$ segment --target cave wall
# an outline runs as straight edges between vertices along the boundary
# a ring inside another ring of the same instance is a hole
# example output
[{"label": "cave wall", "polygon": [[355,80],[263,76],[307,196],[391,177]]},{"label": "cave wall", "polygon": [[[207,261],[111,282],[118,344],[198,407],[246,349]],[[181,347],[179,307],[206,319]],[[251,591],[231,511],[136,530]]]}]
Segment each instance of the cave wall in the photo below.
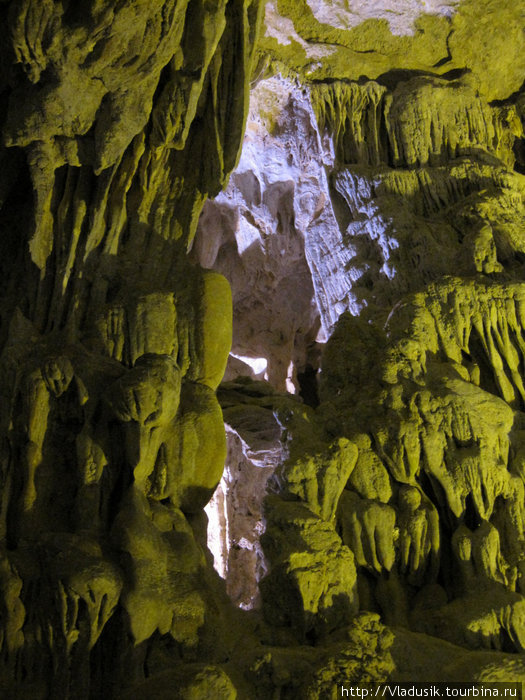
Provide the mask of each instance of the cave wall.
[{"label": "cave wall", "polygon": [[[523,79],[525,55],[522,8],[495,0],[427,3],[427,13],[408,0],[392,10],[388,2],[358,3],[237,0],[112,1],[12,0],[0,3],[1,201],[0,366],[0,688],[7,697],[56,698],[258,698],[331,697],[339,684],[375,680],[525,680],[524,551],[525,357]],[[225,583],[214,573],[204,508],[212,497],[211,522]],[[266,358],[268,381],[254,381],[237,357]]]},{"label": "cave wall", "polygon": [[[204,638],[214,634],[212,589],[206,580],[200,515],[222,475],[226,446],[222,414],[215,391],[223,375],[231,342],[231,292],[224,277],[190,263],[186,256],[204,199],[219,192],[238,158],[247,107],[249,80],[261,14],[259,2],[186,2],[23,2],[1,3],[2,178],[2,305],[1,512],[2,554],[1,679],[6,695],[26,692],[28,697],[111,697],[127,685],[144,679],[152,646],[173,646],[173,658],[195,657]],[[217,683],[229,686],[219,672]]]},{"label": "cave wall", "polygon": [[[523,650],[523,376],[525,365],[521,303],[523,272],[523,73],[515,60],[523,18],[494,3],[450,5],[415,21],[409,12],[392,18],[387,41],[381,33],[387,23],[367,25],[355,5],[355,17],[345,26],[338,3],[278,3],[266,5],[265,60],[259,64],[240,163],[224,193],[208,204],[199,225],[194,252],[232,280],[234,295],[234,349],[282,368],[279,376],[265,375],[274,388],[281,389],[285,369],[308,406],[265,395],[264,385],[239,378],[223,385],[221,398],[229,408],[237,400],[230,441],[245,440],[244,457],[258,443],[264,413],[252,412],[252,403],[280,420],[284,452],[264,496],[265,530],[261,540],[269,572],[256,572],[267,622],[301,644],[323,645],[363,610],[374,613],[393,628],[410,630],[392,641],[393,678],[482,678],[487,649],[517,654],[509,666],[496,654],[489,663],[493,680],[521,679],[518,659]],[[476,652],[472,668],[440,659],[438,672],[430,660],[411,663],[417,643],[441,657],[430,638],[444,640]],[[318,396],[307,395],[299,380],[315,349]],[[316,321],[307,336],[298,334],[298,315],[307,301]],[[236,535],[247,523],[239,508],[229,520],[230,546],[238,550]],[[355,45],[368,27],[368,48],[366,57],[355,57]],[[446,38],[442,55],[439,42],[421,44],[426,31]],[[467,39],[465,24],[477,12],[479,25]],[[232,587],[241,573],[234,561],[226,577]],[[230,376],[247,374],[246,369],[230,359]],[[494,59],[481,67],[477,43]],[[293,291],[281,285],[295,269]],[[499,39],[505,25],[510,29],[504,49]],[[388,3],[372,3],[378,17]]]}]

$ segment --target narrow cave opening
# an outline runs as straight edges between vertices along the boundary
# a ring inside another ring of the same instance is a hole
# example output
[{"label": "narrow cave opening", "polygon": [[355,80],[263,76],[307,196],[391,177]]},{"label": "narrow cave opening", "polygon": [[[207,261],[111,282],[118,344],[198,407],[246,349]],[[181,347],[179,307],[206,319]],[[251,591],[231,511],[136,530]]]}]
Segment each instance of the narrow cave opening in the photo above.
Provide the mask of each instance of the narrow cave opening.
[{"label": "narrow cave opening", "polygon": [[269,480],[286,456],[286,439],[283,427],[283,415],[302,405],[311,409],[319,405],[318,386],[321,339],[325,329],[321,321],[321,272],[317,270],[318,261],[310,258],[310,251],[323,258],[323,268],[330,264],[320,246],[331,245],[326,239],[327,228],[340,241],[342,234],[334,216],[316,122],[307,93],[280,75],[261,81],[252,89],[247,127],[239,163],[226,190],[204,206],[191,252],[193,261],[221,273],[231,284],[234,311],[232,349],[218,395],[224,415],[228,451],[222,480],[206,509],[208,517],[208,547],[213,554],[216,570],[226,582],[227,592],[236,605],[247,610],[260,604],[258,583],[269,568],[259,539],[266,529],[263,504]]},{"label": "narrow cave opening", "polygon": [[259,582],[267,571],[267,563],[260,541],[266,526],[263,509],[267,481],[271,476],[279,459],[279,445],[275,444],[274,454],[263,449],[258,452],[250,448],[241,435],[242,428],[234,428],[226,422],[227,454],[223,476],[205,510],[208,519],[207,540],[208,548],[213,556],[215,570],[225,582],[228,595],[234,604],[244,610],[259,608],[261,603],[259,588]]}]

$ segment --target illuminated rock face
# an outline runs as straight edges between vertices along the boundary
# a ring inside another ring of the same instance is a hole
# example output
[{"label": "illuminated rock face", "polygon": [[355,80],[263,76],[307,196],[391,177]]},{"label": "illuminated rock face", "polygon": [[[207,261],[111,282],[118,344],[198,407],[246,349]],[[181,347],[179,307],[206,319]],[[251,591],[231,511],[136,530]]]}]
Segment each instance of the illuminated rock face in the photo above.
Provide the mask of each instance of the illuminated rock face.
[{"label": "illuminated rock face", "polygon": [[[518,2],[429,2],[421,16],[415,3],[372,3],[257,0],[98,2],[14,0],[0,3],[0,72],[2,145],[0,149],[0,392],[0,689],[7,698],[330,697],[338,683],[396,680],[525,680],[524,566],[525,342],[523,131],[523,20]],[[215,576],[207,543],[205,507],[215,520],[218,559],[225,583]],[[269,383],[240,377],[243,357],[265,361]]]},{"label": "illuminated rock face", "polygon": [[189,263],[186,256],[205,197],[219,192],[235,163],[243,132],[252,59],[260,16],[258,1],[82,3],[25,1],[1,4],[2,169],[0,226],[2,231],[2,403],[0,414],[2,437],[0,683],[5,697],[114,697],[120,686],[144,680],[146,659],[171,643],[177,656],[201,663],[196,650],[216,633],[218,622],[209,618],[217,595],[199,542],[203,509],[220,480],[227,451],[222,413],[215,392],[223,376],[231,344],[231,291],[224,277]]},{"label": "illuminated rock face", "polygon": [[339,500],[335,528],[355,556],[363,606],[380,610],[386,621],[435,635],[464,646],[523,651],[523,481],[516,460],[522,449],[524,347],[522,310],[523,176],[514,171],[514,138],[522,136],[519,111],[513,103],[491,106],[464,81],[412,76],[386,88],[376,83],[322,85],[312,92],[316,114],[333,138],[336,161],[331,181],[346,215],[346,239],[353,253],[348,265],[354,272],[353,292],[363,306],[358,314],[341,316],[324,354],[319,415],[331,434],[349,438],[358,448],[357,463]]},{"label": "illuminated rock face", "polygon": [[[206,208],[223,212],[227,233],[215,239],[216,256],[208,262],[226,274],[238,265],[250,270],[251,259],[243,242],[245,227],[249,227],[253,248],[264,251],[256,284],[236,294],[234,273],[234,307],[244,354],[250,349],[244,338],[254,336],[254,354],[275,359],[298,339],[292,322],[280,342],[256,345],[291,299],[276,286],[267,297],[270,316],[255,311],[264,306],[264,283],[287,273],[288,256],[276,261],[270,252],[283,239],[282,250],[299,233],[302,271],[292,298],[313,300],[327,339],[319,382],[320,404],[315,412],[292,410],[284,420],[286,455],[269,484],[262,544],[270,569],[260,583],[263,611],[269,623],[301,641],[325,640],[359,610],[381,613],[383,621],[477,650],[523,651],[524,504],[522,466],[525,347],[522,294],[525,209],[520,143],[523,136],[521,98],[492,103],[473,75],[457,70],[445,76],[393,71],[379,80],[305,82],[300,87],[281,75],[262,79],[254,89],[241,161],[226,191]],[[275,177],[288,182],[290,194],[281,208],[265,207],[265,193]],[[522,671],[494,656],[493,677],[509,679]],[[203,217],[198,236],[206,240],[211,220]],[[406,650],[394,660],[399,671],[408,662]],[[246,182],[257,183],[258,201],[252,200]],[[284,214],[294,230],[279,230]],[[458,672],[450,665],[442,677],[452,677]],[[471,678],[482,672],[473,660]]]},{"label": "illuminated rock face", "polygon": [[372,0],[368,2],[341,0],[335,0],[331,3],[324,0],[307,0],[307,4],[315,19],[319,22],[343,29],[348,29],[359,24],[368,19],[382,19],[387,21],[393,34],[411,34],[414,30],[413,24],[423,13],[439,15],[450,17],[454,12],[454,7],[458,4],[457,0],[426,0],[422,3],[418,0]]},{"label": "illuminated rock face", "polygon": [[279,418],[280,402],[292,410],[300,404],[292,398],[285,399],[274,391],[264,382],[256,383],[243,378],[236,381],[222,383],[219,393],[219,399],[223,408],[228,449],[223,477],[206,509],[208,517],[208,544],[214,556],[215,568],[225,580],[228,595],[235,604],[244,609],[260,608],[261,602],[258,584],[268,570],[268,563],[261,544],[260,538],[265,529],[264,504],[268,481],[285,458],[286,450],[282,440],[283,430]]},{"label": "illuminated rock face", "polygon": [[351,281],[343,272],[348,258],[333,210],[325,168],[333,165],[333,149],[321,140],[308,91],[277,76],[258,84],[252,91],[246,132],[241,158],[226,190],[204,207],[192,252],[201,265],[213,268],[227,277],[232,286],[234,310],[234,327],[232,351],[235,355],[267,358],[267,376],[273,387],[285,391],[287,378],[298,387],[297,374],[303,372],[308,364],[318,368],[317,336],[327,338],[341,312],[347,308]]}]

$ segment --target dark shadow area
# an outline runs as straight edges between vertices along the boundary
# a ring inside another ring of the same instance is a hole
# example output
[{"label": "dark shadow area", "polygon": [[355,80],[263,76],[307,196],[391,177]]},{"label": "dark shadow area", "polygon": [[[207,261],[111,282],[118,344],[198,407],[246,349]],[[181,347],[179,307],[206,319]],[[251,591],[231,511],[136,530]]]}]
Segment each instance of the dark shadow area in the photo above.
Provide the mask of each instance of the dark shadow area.
[{"label": "dark shadow area", "polygon": [[307,364],[303,372],[297,374],[297,379],[300,387],[299,394],[305,404],[315,408],[319,405],[319,401],[317,381],[317,371],[309,364]]},{"label": "dark shadow area", "polygon": [[[386,87],[391,91],[395,89],[399,83],[406,82],[415,77],[423,76],[437,78],[449,81],[458,79],[470,72],[468,68],[453,69],[445,73],[441,74],[423,70],[397,69],[390,70],[380,75],[376,78],[376,82]],[[445,63],[439,62],[433,67],[439,67]]]}]

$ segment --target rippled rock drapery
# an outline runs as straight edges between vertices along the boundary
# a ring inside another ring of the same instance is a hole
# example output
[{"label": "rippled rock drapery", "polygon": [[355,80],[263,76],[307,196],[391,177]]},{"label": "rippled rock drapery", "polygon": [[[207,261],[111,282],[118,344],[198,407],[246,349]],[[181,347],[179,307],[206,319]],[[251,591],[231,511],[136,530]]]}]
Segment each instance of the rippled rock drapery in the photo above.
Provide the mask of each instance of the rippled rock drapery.
[{"label": "rippled rock drapery", "polygon": [[[300,498],[311,518],[320,514],[317,494],[333,469],[329,489],[337,508],[321,516],[334,537],[339,536],[354,560],[344,571],[355,569],[360,609],[379,611],[387,622],[425,632],[474,649],[489,648],[520,652],[523,648],[523,480],[518,465],[522,448],[524,346],[521,304],[523,265],[523,176],[515,171],[515,140],[523,136],[518,104],[489,104],[467,79],[402,75],[391,87],[375,82],[312,84],[310,94],[319,129],[331,137],[334,158],[329,181],[331,202],[340,226],[340,244],[346,264],[335,273],[350,282],[346,304],[349,311],[340,318],[323,354],[318,420],[323,427],[325,447],[296,440],[296,447],[283,467],[277,508],[274,495],[268,502],[266,543],[271,553],[278,533],[293,539],[297,515],[284,516],[290,499]],[[326,634],[327,614],[303,597],[294,619],[276,618],[290,591],[301,588],[290,565],[278,590],[262,581],[271,620],[292,626],[301,637],[302,614],[315,608],[315,639]],[[350,465],[341,456],[332,468],[334,444],[346,439],[357,454]],[[316,555],[300,566],[315,581]],[[302,541],[289,545],[298,561],[305,551]],[[324,556],[335,549],[325,537]],[[355,595],[350,587],[344,593],[349,604]],[[297,478],[306,483],[297,491]]]},{"label": "rippled rock drapery", "polygon": [[[409,0],[394,17],[389,0],[358,4],[320,1],[180,0],[98,2],[12,0],[0,4],[1,167],[0,403],[0,688],[7,697],[330,697],[339,684],[404,678],[428,680],[439,657],[439,680],[524,679],[523,553],[525,350],[523,298],[523,22],[520,6],[494,0],[428,3],[425,15]],[[232,336],[231,295],[239,318],[232,335],[236,355],[266,358],[273,386],[239,379],[219,392],[230,434],[229,464],[221,487],[232,538],[223,541],[226,587],[212,572],[203,511],[221,478],[227,451],[222,413],[216,392],[225,370]],[[227,191],[207,205],[191,252],[203,203],[220,192],[238,161],[252,79],[253,99],[244,152]],[[262,612],[235,610],[224,591],[247,609],[260,597]],[[282,395],[288,379],[307,402]],[[319,341],[328,338],[318,390]]]},{"label": "rippled rock drapery", "polygon": [[[258,285],[238,295],[238,334],[259,337],[286,313],[288,297],[271,286],[276,274],[285,276],[287,263],[309,268],[301,293],[296,287],[293,298],[313,300],[329,339],[322,358],[319,407],[308,419],[308,427],[293,419],[285,431],[287,457],[269,484],[263,545],[271,570],[260,583],[263,611],[271,625],[301,642],[323,645],[360,610],[379,613],[385,623],[413,631],[397,632],[390,650],[395,667],[391,677],[427,680],[477,678],[522,679],[521,657],[498,656],[498,651],[523,652],[524,488],[522,462],[525,347],[521,304],[524,242],[523,115],[518,49],[524,42],[514,32],[523,22],[513,14],[508,43],[493,70],[481,71],[482,60],[472,40],[459,44],[476,9],[472,3],[458,3],[446,20],[427,17],[417,20],[414,38],[368,34],[358,21],[341,26],[346,9],[336,3],[268,3],[264,44],[272,61],[254,91],[243,155],[227,191],[207,208],[224,216],[222,238],[217,234],[210,263],[220,270],[250,270],[253,256],[262,261],[274,245],[286,252],[280,262],[260,263]],[[298,342],[293,322],[286,334],[263,345],[255,340],[254,354],[285,365],[299,356],[288,349]],[[493,32],[481,33],[486,54],[494,56],[507,17],[502,9]],[[274,178],[288,184],[289,196],[272,210],[268,205]],[[246,309],[256,309],[266,291],[274,315],[258,324]],[[438,675],[430,659],[416,666],[410,658],[416,646],[441,658]],[[473,651],[452,660],[442,639]],[[425,33],[444,38],[431,46],[435,54],[424,53],[421,42]],[[495,20],[496,4],[485,3],[478,11]],[[413,33],[399,20],[393,35]],[[367,56],[355,57],[367,37]],[[499,71],[509,60],[512,64],[502,81]],[[210,230],[205,216],[198,237]],[[292,242],[301,256],[288,256]],[[409,47],[403,57],[396,54],[400,46]],[[251,249],[242,243],[248,230]]]},{"label": "rippled rock drapery", "polygon": [[226,449],[222,414],[215,391],[223,375],[231,341],[231,293],[225,278],[188,263],[185,252],[192,239],[203,201],[220,190],[236,161],[244,126],[251,66],[261,14],[260,2],[248,0],[74,3],[16,0],[1,5],[2,172],[0,225],[2,230],[1,478],[2,590],[0,686],[7,697],[114,697],[120,685],[130,685],[163,668],[162,648],[170,650],[172,660],[202,662],[201,647],[217,634],[216,597],[201,544],[199,516],[221,477]]},{"label": "rippled rock drapery", "polygon": [[512,102],[490,106],[463,80],[442,81],[416,76],[386,89],[376,83],[322,86],[313,93],[318,115],[333,136],[337,161],[332,184],[347,208],[347,237],[353,249],[352,266],[359,271],[353,288],[362,303],[361,318],[342,317],[324,355],[321,398],[328,429],[357,440],[359,478],[351,477],[339,504],[337,529],[357,558],[368,605],[377,605],[390,624],[402,624],[469,647],[523,651],[523,482],[514,457],[521,452],[523,350],[521,308],[523,225],[523,177],[514,171],[514,139],[523,136],[518,110]]}]

